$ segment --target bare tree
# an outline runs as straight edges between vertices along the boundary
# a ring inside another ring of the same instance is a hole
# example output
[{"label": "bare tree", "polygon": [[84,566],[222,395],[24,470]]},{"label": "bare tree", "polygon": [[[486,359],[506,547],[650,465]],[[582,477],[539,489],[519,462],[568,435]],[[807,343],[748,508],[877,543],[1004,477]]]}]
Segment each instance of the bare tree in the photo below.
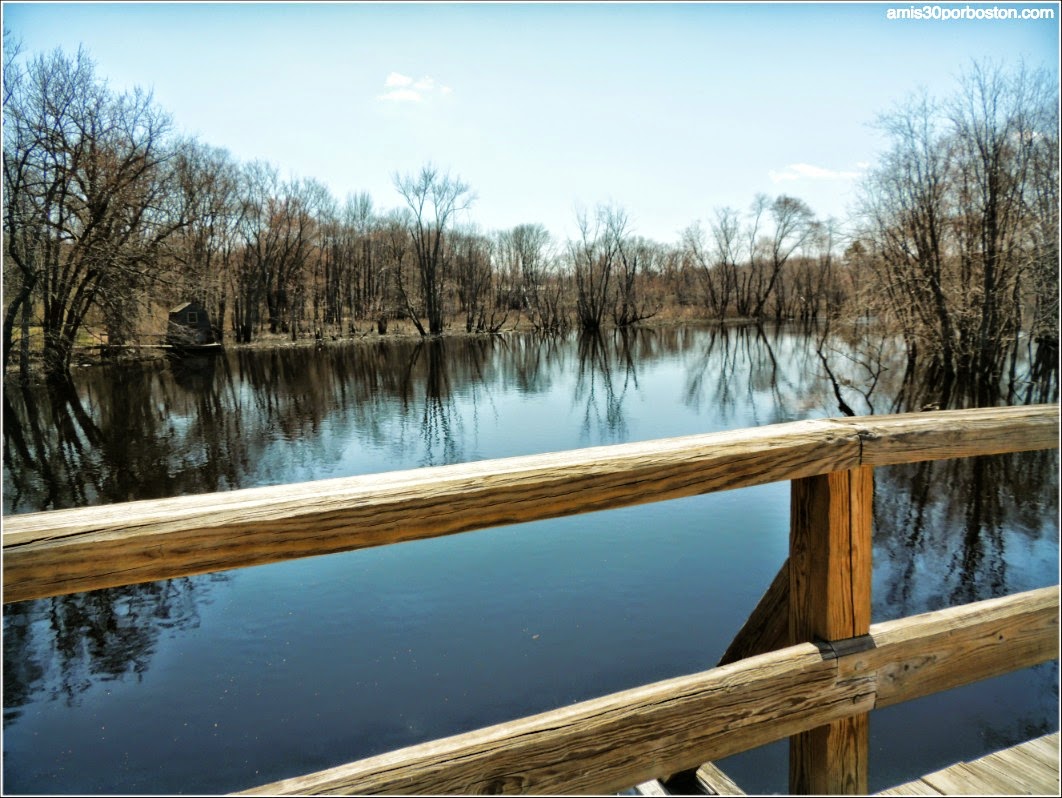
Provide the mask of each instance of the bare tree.
[{"label": "bare tree", "polygon": [[618,241],[618,279],[616,285],[617,293],[612,312],[613,320],[617,327],[628,327],[654,316],[660,308],[645,297],[645,284],[655,274],[661,253],[660,247],[653,242],[641,237],[621,237]]},{"label": "bare tree", "polygon": [[541,225],[524,224],[498,233],[498,242],[496,250],[501,270],[506,276],[508,282],[513,288],[515,309],[530,310],[534,303],[534,296],[545,280],[545,268],[548,257],[547,251],[550,239],[548,231]]},{"label": "bare tree", "polygon": [[315,293],[315,317],[322,316],[322,323],[332,327],[334,335],[343,331],[345,318],[348,332],[354,334],[354,319],[379,316],[384,300],[386,269],[380,259],[381,239],[378,219],[374,212],[372,198],[365,192],[348,195],[342,207],[338,209],[334,200],[326,191],[319,199],[320,258],[315,265],[321,284]]},{"label": "bare tree", "polygon": [[1026,257],[1029,183],[1038,137],[1045,133],[1050,112],[1058,103],[1049,91],[1046,76],[1032,74],[1022,67],[1008,73],[999,68],[975,63],[961,80],[960,89],[946,110],[952,128],[958,173],[954,179],[961,211],[956,223],[960,260],[979,272],[979,303],[976,328],[962,337],[970,342],[966,355],[970,369],[988,374],[999,370],[999,353],[1021,328],[1021,284],[1028,263]]},{"label": "bare tree", "polygon": [[341,278],[346,259],[342,257],[343,228],[340,222],[335,198],[329,194],[317,210],[317,221],[319,240],[319,256],[314,259],[311,276],[312,320],[315,338],[323,338],[326,326],[331,326],[333,338],[342,329]]},{"label": "bare tree", "polygon": [[498,235],[497,254],[502,272],[506,274],[515,296],[510,299],[510,304],[527,313],[528,319],[536,330],[544,332],[560,332],[568,327],[568,313],[564,305],[565,287],[563,277],[556,270],[556,258],[553,251],[549,232],[541,224],[523,224],[503,232]]},{"label": "bare tree", "polygon": [[353,231],[354,248],[353,271],[351,275],[354,286],[350,292],[352,296],[352,314],[358,316],[369,316],[379,312],[380,307],[386,302],[386,289],[385,274],[377,260],[377,248],[376,244],[377,220],[371,195],[361,192],[348,197],[344,210],[344,224]]},{"label": "bare tree", "polygon": [[845,297],[844,290],[835,271],[835,247],[839,236],[837,221],[831,218],[823,222],[811,222],[807,243],[807,255],[798,265],[793,281],[795,294],[794,315],[804,321],[812,321],[824,315],[828,318],[838,311]]},{"label": "bare tree", "polygon": [[[455,220],[455,216],[469,207],[474,198],[469,186],[458,179],[442,173],[433,165],[427,164],[416,175],[394,176],[394,186],[405,200],[409,209],[408,226],[416,261],[421,301],[428,321],[428,330],[431,335],[442,334],[445,317],[444,284],[448,276],[449,254],[445,239]],[[420,331],[424,332],[418,320],[414,319]]]},{"label": "bare tree", "polygon": [[308,180],[281,183],[275,168],[262,162],[253,162],[244,168],[243,179],[240,233],[242,248],[241,257],[234,276],[234,318],[237,342],[250,342],[258,328],[264,303],[270,333],[288,332],[293,338],[297,335],[297,323],[305,297],[304,284],[308,266],[317,254],[318,238],[317,209],[326,205],[327,192],[321,184]]},{"label": "bare tree", "polygon": [[[770,215],[774,226],[766,247],[767,275],[764,281],[761,273],[756,292],[756,303],[753,309],[753,316],[758,319],[764,317],[764,309],[768,300],[779,285],[779,279],[789,259],[807,240],[813,229],[812,223],[814,218],[812,211],[802,200],[782,194],[770,204]],[[777,307],[785,307],[784,297]]]},{"label": "bare tree", "polygon": [[683,259],[686,267],[695,271],[704,294],[704,304],[709,313],[721,318],[725,311],[721,308],[719,287],[721,272],[711,257],[705,239],[705,233],[699,222],[695,222],[682,231],[681,242]]},{"label": "bare tree", "polygon": [[[738,282],[738,264],[741,230],[740,215],[732,208],[716,209],[714,221],[707,236],[699,223],[693,224],[684,231],[682,241],[684,255],[695,269],[701,284],[707,309],[718,318],[725,318],[735,295]],[[743,307],[751,302],[741,301]],[[749,311],[746,306],[741,316]]]},{"label": "bare tree", "polygon": [[215,339],[219,341],[223,338],[231,271],[235,257],[237,228],[240,220],[239,183],[239,169],[227,151],[207,146],[192,139],[178,144],[176,160],[181,201],[188,209],[189,225],[175,235],[169,248],[170,258],[174,267],[169,275],[170,296],[173,301],[193,298],[202,303],[212,312]]},{"label": "bare tree", "polygon": [[1057,127],[1057,91],[1044,74],[975,64],[962,80],[956,94],[945,104],[920,96],[882,118],[882,126],[893,140],[892,148],[862,189],[868,261],[888,299],[889,309],[913,349],[922,343],[943,370],[945,391],[955,374],[974,375],[990,391],[998,381],[1009,353],[1013,372],[1026,307],[1033,307],[1034,325],[1043,322],[1042,308],[1057,307]]},{"label": "bare tree", "polygon": [[747,265],[738,271],[735,280],[735,299],[737,315],[743,318],[753,317],[757,313],[754,309],[767,300],[763,292],[765,282],[764,243],[760,238],[764,219],[770,200],[765,194],[758,194],[749,208],[749,223],[743,230],[746,243]]},{"label": "bare tree", "polygon": [[[398,315],[406,315],[413,323],[422,337],[428,335],[421,320],[423,314],[415,301],[416,295],[411,293],[411,279],[407,272],[414,270],[413,262],[412,238],[409,231],[410,224],[408,208],[391,212],[384,218],[381,227],[383,246],[385,269],[393,285],[397,300],[395,306]],[[386,332],[386,318],[381,318],[378,327],[380,334]]]},{"label": "bare tree", "polygon": [[951,151],[939,145],[935,104],[923,94],[904,107],[882,118],[882,125],[894,140],[893,148],[885,154],[878,169],[871,173],[864,195],[864,212],[879,256],[869,261],[876,269],[877,282],[887,294],[911,345],[917,346],[920,337],[937,348],[945,372],[953,373],[956,342],[953,315],[945,288],[946,227],[948,216],[947,176],[950,169]]},{"label": "bare tree", "polygon": [[16,81],[5,85],[4,154],[4,203],[5,255],[14,263],[15,291],[5,310],[4,353],[5,367],[11,350],[14,318],[35,297],[40,303],[45,371],[54,376],[67,374],[77,334],[82,330],[87,314],[106,297],[112,317],[129,306],[153,279],[162,243],[187,222],[166,205],[175,175],[172,147],[167,146],[169,119],[156,107],[150,95],[137,90],[116,97],[95,76],[93,64],[82,51],[72,59],[57,51],[34,59]]},{"label": "bare tree", "polygon": [[569,252],[576,289],[576,311],[581,329],[586,332],[598,332],[602,327],[602,322],[612,305],[613,297],[613,273],[619,256],[620,242],[626,234],[627,220],[625,212],[615,207],[598,206],[592,222],[583,210],[576,215],[581,237],[578,241],[569,243]]},{"label": "bare tree", "polygon": [[1033,136],[1027,201],[1028,213],[1028,264],[1031,274],[1028,280],[1028,286],[1033,295],[1032,317],[1029,326],[1031,335],[1043,351],[1046,361],[1057,363],[1059,342],[1060,294],[1059,271],[1059,210],[1060,204],[1059,185],[1059,134],[1058,103],[1051,103],[1046,109],[1046,115],[1039,133]]},{"label": "bare tree", "polygon": [[470,333],[474,331],[496,333],[506,321],[509,312],[503,307],[500,311],[496,305],[495,274],[493,263],[494,242],[471,228],[450,234],[457,291],[461,309],[465,316],[465,330]]}]

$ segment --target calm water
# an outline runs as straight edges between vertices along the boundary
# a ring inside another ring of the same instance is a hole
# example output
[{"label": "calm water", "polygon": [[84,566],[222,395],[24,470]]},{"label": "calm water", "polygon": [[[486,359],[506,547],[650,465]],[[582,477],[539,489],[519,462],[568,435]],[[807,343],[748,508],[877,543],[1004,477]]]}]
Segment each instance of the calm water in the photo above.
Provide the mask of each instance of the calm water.
[{"label": "calm water", "polygon": [[[4,610],[4,792],[9,793],[214,793],[236,790],[711,666],[717,661],[787,554],[788,483],[781,484],[186,579],[9,605]],[[840,414],[813,337],[795,330],[663,329],[601,339],[475,338],[227,354],[210,359],[82,371],[67,391],[4,389],[4,513],[11,513],[266,485],[721,430]],[[1045,452],[876,470],[874,606],[875,622],[1058,582],[1058,456]],[[872,714],[870,787],[874,790],[1058,727],[1058,670],[1053,663]],[[720,765],[750,793],[786,791],[785,743],[724,760]],[[888,341],[876,341],[889,365],[868,399],[846,388],[845,399],[859,413],[905,411],[926,396],[907,385]],[[827,362],[838,379],[866,389],[870,370],[859,359],[860,341],[831,339]]]}]

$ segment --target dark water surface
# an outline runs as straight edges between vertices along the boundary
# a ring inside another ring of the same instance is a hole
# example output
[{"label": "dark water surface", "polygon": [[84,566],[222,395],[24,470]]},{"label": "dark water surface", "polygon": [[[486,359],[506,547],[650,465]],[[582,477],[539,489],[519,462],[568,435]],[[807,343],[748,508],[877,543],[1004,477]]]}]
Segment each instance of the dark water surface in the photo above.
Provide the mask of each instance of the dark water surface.
[{"label": "dark water surface", "polygon": [[[214,793],[237,790],[715,665],[787,555],[789,485],[779,484],[210,575],[9,605],[4,608],[4,792],[9,793]],[[422,343],[399,341],[265,352],[233,351],[211,359],[81,370],[68,390],[4,388],[4,514],[285,483],[738,428],[841,414],[811,333],[782,329],[657,329],[599,339],[458,338]],[[875,472],[874,622],[1057,583],[1059,550],[1057,451],[881,468]],[[1058,727],[1058,669],[1052,663],[871,714],[870,786],[873,791]],[[907,410],[915,399],[888,342],[831,339],[825,353],[838,382],[867,390],[874,371],[857,352],[878,351],[889,362],[868,400],[849,387],[843,396],[858,414]],[[783,742],[719,763],[750,793],[787,791],[786,747]]]}]

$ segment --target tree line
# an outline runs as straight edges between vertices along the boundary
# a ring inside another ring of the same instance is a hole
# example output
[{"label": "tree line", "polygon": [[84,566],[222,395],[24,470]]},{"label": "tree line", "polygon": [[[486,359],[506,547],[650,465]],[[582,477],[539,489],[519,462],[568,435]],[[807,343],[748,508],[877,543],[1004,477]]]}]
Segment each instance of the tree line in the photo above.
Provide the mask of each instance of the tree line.
[{"label": "tree line", "polygon": [[1057,86],[1043,73],[975,64],[962,78],[955,94],[940,101],[921,93],[882,117],[881,125],[892,144],[864,185],[861,209],[861,227],[849,253],[851,262],[866,275],[861,302],[868,311],[885,317],[905,336],[910,354],[928,350],[947,381],[959,374],[983,374],[985,387],[997,382],[1012,350],[1020,345],[1023,331],[1040,344],[1039,359],[1058,360],[1059,290],[1059,130]]},{"label": "tree line", "polygon": [[4,147],[4,367],[17,363],[24,374],[38,352],[47,375],[64,375],[88,328],[115,346],[143,341],[165,308],[193,298],[207,306],[220,336],[246,344],[265,334],[336,339],[373,329],[382,335],[394,319],[407,319],[423,337],[452,328],[491,334],[519,321],[543,333],[631,326],[661,313],[757,320],[817,319],[867,312],[901,330],[913,351],[930,352],[951,370],[1002,363],[997,354],[1024,331],[1057,345],[1058,285],[1058,208],[1057,101],[1045,76],[976,67],[952,101],[911,103],[883,119],[894,146],[865,181],[860,217],[846,234],[835,219],[820,220],[799,197],[757,195],[747,209],[719,208],[709,222],[691,224],[675,243],[661,243],[636,235],[625,209],[610,204],[579,212],[575,239],[558,242],[541,223],[486,233],[469,220],[476,194],[465,182],[432,164],[393,179],[399,207],[381,210],[366,192],[337,200],[323,184],[311,178],[282,179],[276,167],[260,161],[240,163],[223,149],[178,134],[169,116],[142,90],[116,94],[98,77],[88,54],[54,52],[23,61],[5,32],[3,103]]}]

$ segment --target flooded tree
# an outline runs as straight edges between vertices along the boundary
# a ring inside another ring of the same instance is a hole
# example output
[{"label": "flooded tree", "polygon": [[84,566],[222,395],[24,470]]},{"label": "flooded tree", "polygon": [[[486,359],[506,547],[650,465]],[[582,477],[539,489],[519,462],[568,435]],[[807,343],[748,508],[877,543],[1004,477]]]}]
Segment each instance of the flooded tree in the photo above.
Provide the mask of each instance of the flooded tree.
[{"label": "flooded tree", "polygon": [[[460,180],[442,172],[433,164],[423,166],[418,175],[394,176],[394,185],[408,206],[406,224],[411,240],[416,266],[417,283],[423,312],[428,322],[428,334],[437,335],[443,332],[445,317],[444,286],[447,279],[452,255],[446,240],[457,215],[469,207],[475,197],[469,186]],[[419,314],[410,313],[411,318],[423,336],[425,332],[419,320]]]},{"label": "flooded tree", "polygon": [[137,343],[159,322],[144,310],[195,298],[209,308],[218,330],[231,324],[237,343],[248,343],[262,332],[341,338],[365,320],[384,333],[390,320],[406,316],[422,335],[437,335],[458,315],[467,331],[492,332],[514,312],[539,332],[631,326],[668,305],[683,312],[699,304],[707,317],[815,321],[849,311],[902,334],[911,358],[926,357],[940,365],[944,393],[961,372],[979,372],[992,385],[1009,365],[1010,397],[1028,392],[1012,366],[1031,356],[1045,380],[1058,382],[1058,93],[1042,73],[973,65],[949,99],[913,98],[881,118],[892,146],[865,180],[858,224],[842,258],[842,229],[831,220],[820,221],[799,197],[758,195],[747,209],[718,208],[710,222],[688,226],[677,245],[665,247],[634,237],[625,210],[609,205],[578,216],[579,234],[557,253],[544,226],[530,223],[468,239],[455,232],[474,196],[465,183],[430,164],[393,180],[405,206],[395,213],[379,212],[368,193],[354,193],[341,204],[315,179],[280,180],[276,167],[263,162],[237,163],[225,152],[189,138],[173,139],[168,118],[142,91],[116,95],[99,79],[83,51],[71,58],[58,51],[23,64],[18,45],[7,41],[4,54],[4,298],[3,357],[6,368],[16,355],[27,380],[31,358],[41,355],[48,373],[66,373],[76,345]]},{"label": "flooded tree", "polygon": [[[805,243],[812,232],[813,212],[801,199],[785,195],[779,196],[772,201],[761,195],[754,201],[753,210],[756,221],[750,231],[749,260],[749,276],[748,280],[751,316],[757,320],[765,317],[768,300],[777,295],[780,275],[793,255]],[[761,237],[757,235],[764,210],[768,211],[771,223],[771,230]],[[776,304],[777,309],[785,306],[785,301],[783,296]],[[780,319],[780,313],[776,310],[775,317]]]},{"label": "flooded tree", "polygon": [[[733,208],[718,208],[707,233],[699,222],[692,224],[683,232],[681,245],[685,267],[694,271],[702,289],[705,307],[715,317],[724,318],[730,315],[748,319],[765,320],[771,309],[776,320],[792,317],[804,307],[823,304],[820,294],[826,289],[822,281],[787,273],[801,271],[807,259],[796,256],[810,241],[823,241],[823,226],[816,221],[810,208],[800,199],[785,194],[772,199],[761,193],[756,196],[745,216]],[[816,291],[814,296],[798,293],[799,289]],[[832,240],[827,235],[826,242],[832,247]]]},{"label": "flooded tree", "polygon": [[576,289],[576,313],[581,330],[591,333],[599,331],[614,302],[614,272],[617,267],[622,242],[627,235],[628,220],[625,212],[621,209],[609,206],[598,206],[592,220],[585,211],[578,213],[579,240],[569,243],[569,256]]},{"label": "flooded tree", "polygon": [[457,293],[461,311],[464,316],[466,333],[481,332],[497,333],[508,318],[508,309],[497,305],[498,294],[494,264],[494,243],[492,239],[482,235],[472,228],[452,234],[451,246],[454,250],[453,258]]},{"label": "flooded tree", "polygon": [[612,311],[612,317],[616,327],[625,328],[652,317],[659,311],[659,306],[646,296],[647,283],[657,271],[657,265],[661,257],[661,249],[656,244],[641,237],[630,237],[619,240],[618,253],[618,269],[616,285],[616,296]]},{"label": "flooded tree", "polygon": [[738,213],[730,208],[716,209],[714,220],[707,235],[699,223],[692,224],[684,232],[682,238],[683,251],[688,267],[695,271],[703,291],[705,306],[712,315],[723,319],[729,311],[737,280],[740,221]]},{"label": "flooded tree", "polygon": [[50,376],[67,374],[75,343],[91,310],[100,309],[111,319],[111,330],[134,308],[153,278],[163,242],[187,223],[180,204],[171,204],[176,177],[174,151],[168,140],[170,120],[142,90],[116,95],[95,74],[94,64],[82,50],[73,58],[59,51],[36,57],[23,70],[12,62],[6,66],[17,74],[5,78],[4,135],[4,225],[5,255],[14,268],[5,270],[7,281],[3,352],[5,368],[12,351],[14,320],[33,301],[39,302],[44,368]]},{"label": "flooded tree", "polygon": [[569,322],[565,280],[555,267],[557,259],[553,251],[549,232],[540,224],[524,224],[499,233],[496,251],[500,269],[506,275],[510,286],[508,306],[526,313],[531,324],[538,331],[555,333],[567,329]]},{"label": "flooded tree", "polygon": [[877,309],[899,327],[913,351],[924,352],[940,365],[946,385],[960,373],[981,375],[984,386],[995,384],[1025,325],[1025,310],[1030,307],[1049,340],[1054,333],[1050,324],[1043,325],[1044,296],[1058,296],[1056,245],[1045,245],[1048,234],[1057,239],[1058,207],[1044,200],[1057,194],[1057,162],[1046,150],[1058,148],[1057,94],[1044,74],[974,65],[948,103],[920,95],[883,117],[880,123],[893,145],[863,186],[863,259],[880,291]]},{"label": "flooded tree", "polygon": [[798,320],[806,324],[824,320],[828,321],[841,311],[850,290],[845,274],[837,268],[837,242],[841,239],[840,229],[835,219],[830,219],[823,222],[815,220],[809,223],[806,237],[798,252],[791,257],[779,277],[777,288],[772,299],[773,314],[776,320]]},{"label": "flooded tree", "polygon": [[326,191],[317,181],[301,180],[281,182],[276,169],[264,162],[254,162],[243,169],[239,233],[242,253],[234,273],[234,324],[237,342],[250,342],[257,331],[264,305],[270,333],[289,332],[296,336],[295,323],[300,314],[308,268],[318,246],[317,209],[323,205]]}]

